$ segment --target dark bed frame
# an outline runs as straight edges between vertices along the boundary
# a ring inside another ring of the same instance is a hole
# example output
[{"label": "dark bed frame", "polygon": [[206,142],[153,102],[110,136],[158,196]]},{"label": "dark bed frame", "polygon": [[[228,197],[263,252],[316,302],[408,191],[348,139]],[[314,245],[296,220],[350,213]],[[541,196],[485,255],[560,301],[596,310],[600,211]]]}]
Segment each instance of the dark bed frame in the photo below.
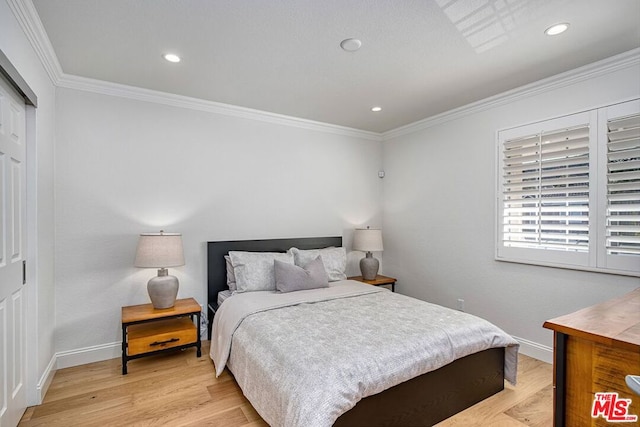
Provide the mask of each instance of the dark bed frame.
[{"label": "dark bed frame", "polygon": [[[457,360],[441,368],[397,385],[378,394],[364,398],[353,408],[339,417],[333,426],[431,426],[475,404],[504,389],[504,348],[495,348],[476,353]],[[231,250],[262,252],[284,252],[293,246],[302,249],[314,249],[332,246],[342,246],[342,237],[322,237],[318,238],[302,238],[208,242],[208,317],[209,321],[208,334],[210,339],[212,322],[217,306],[217,293],[226,289],[226,267],[224,257]]]}]

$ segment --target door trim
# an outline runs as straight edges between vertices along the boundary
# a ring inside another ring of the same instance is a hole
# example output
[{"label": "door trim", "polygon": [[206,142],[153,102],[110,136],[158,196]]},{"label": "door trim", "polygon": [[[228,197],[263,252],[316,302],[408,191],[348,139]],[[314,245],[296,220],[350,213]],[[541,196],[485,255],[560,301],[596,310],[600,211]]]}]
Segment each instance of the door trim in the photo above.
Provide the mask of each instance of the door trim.
[{"label": "door trim", "polygon": [[9,82],[13,87],[25,100],[26,104],[37,108],[37,96],[10,61],[0,48],[0,72]]},{"label": "door trim", "polygon": [[37,319],[38,308],[37,297],[38,271],[37,210],[37,169],[36,110],[38,101],[37,96],[4,52],[0,48],[0,73],[25,101],[26,139],[26,220],[26,250],[25,257],[27,262],[26,289],[26,351],[27,355],[25,384],[27,405],[31,406],[41,404],[55,371],[47,367],[41,379],[38,364],[40,352]]}]

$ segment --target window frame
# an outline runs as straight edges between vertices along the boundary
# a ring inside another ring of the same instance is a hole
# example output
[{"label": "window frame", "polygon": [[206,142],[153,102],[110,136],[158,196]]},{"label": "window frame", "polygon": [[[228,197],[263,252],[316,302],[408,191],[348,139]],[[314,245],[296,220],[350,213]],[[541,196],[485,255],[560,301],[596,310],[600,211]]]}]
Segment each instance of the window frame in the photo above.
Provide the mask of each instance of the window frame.
[{"label": "window frame", "polygon": [[[640,277],[640,256],[608,255],[606,250],[607,180],[607,119],[640,113],[640,99],[633,100],[527,124],[496,131],[496,156],[495,231],[495,260],[500,261],[561,268]],[[504,232],[503,224],[504,208],[503,190],[505,183],[503,167],[505,155],[504,142],[548,131],[553,131],[579,125],[583,123],[589,123],[589,225],[588,229],[589,243],[587,252],[577,252],[539,248],[510,247],[503,244]]]}]

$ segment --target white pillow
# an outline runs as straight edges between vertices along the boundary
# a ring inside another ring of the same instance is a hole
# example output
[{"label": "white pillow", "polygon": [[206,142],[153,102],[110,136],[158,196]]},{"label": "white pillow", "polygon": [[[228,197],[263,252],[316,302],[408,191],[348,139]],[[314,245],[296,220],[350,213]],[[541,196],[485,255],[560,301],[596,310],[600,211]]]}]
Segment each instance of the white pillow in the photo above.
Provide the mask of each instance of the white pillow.
[{"label": "white pillow", "polygon": [[274,260],[277,260],[291,264],[295,263],[292,253],[254,252],[230,251],[229,254],[235,275],[237,292],[264,291],[275,291]]},{"label": "white pillow", "polygon": [[345,280],[347,277],[345,273],[346,267],[346,251],[344,247],[332,247],[321,249],[303,250],[293,247],[287,251],[294,255],[295,265],[299,266],[304,268],[309,262],[313,261],[316,257],[320,256],[324,265],[330,282],[333,281]]},{"label": "white pillow", "polygon": [[237,290],[236,289],[236,282],[234,270],[233,266],[230,259],[229,255],[224,256],[226,268],[226,283],[228,287],[232,292]]}]

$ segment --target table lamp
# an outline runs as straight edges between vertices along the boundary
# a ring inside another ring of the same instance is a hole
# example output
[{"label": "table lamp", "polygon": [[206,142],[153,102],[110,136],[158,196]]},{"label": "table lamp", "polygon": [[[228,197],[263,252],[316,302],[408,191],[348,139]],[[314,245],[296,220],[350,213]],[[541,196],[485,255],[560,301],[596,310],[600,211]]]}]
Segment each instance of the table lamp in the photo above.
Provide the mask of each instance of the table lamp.
[{"label": "table lamp", "polygon": [[150,279],[147,286],[148,294],[155,309],[166,309],[174,306],[179,286],[179,281],[175,276],[169,275],[167,268],[181,266],[185,264],[184,260],[182,238],[180,233],[165,233],[161,229],[160,233],[146,233],[140,234],[136,253],[135,264],[136,267],[150,268],[158,268],[158,275]]},{"label": "table lamp", "polygon": [[354,233],[353,244],[353,249],[356,250],[366,252],[366,256],[360,260],[360,267],[362,275],[365,280],[373,280],[376,278],[379,268],[379,261],[373,257],[372,252],[377,251],[383,251],[383,244],[381,230],[368,228],[366,229],[356,229]]}]

